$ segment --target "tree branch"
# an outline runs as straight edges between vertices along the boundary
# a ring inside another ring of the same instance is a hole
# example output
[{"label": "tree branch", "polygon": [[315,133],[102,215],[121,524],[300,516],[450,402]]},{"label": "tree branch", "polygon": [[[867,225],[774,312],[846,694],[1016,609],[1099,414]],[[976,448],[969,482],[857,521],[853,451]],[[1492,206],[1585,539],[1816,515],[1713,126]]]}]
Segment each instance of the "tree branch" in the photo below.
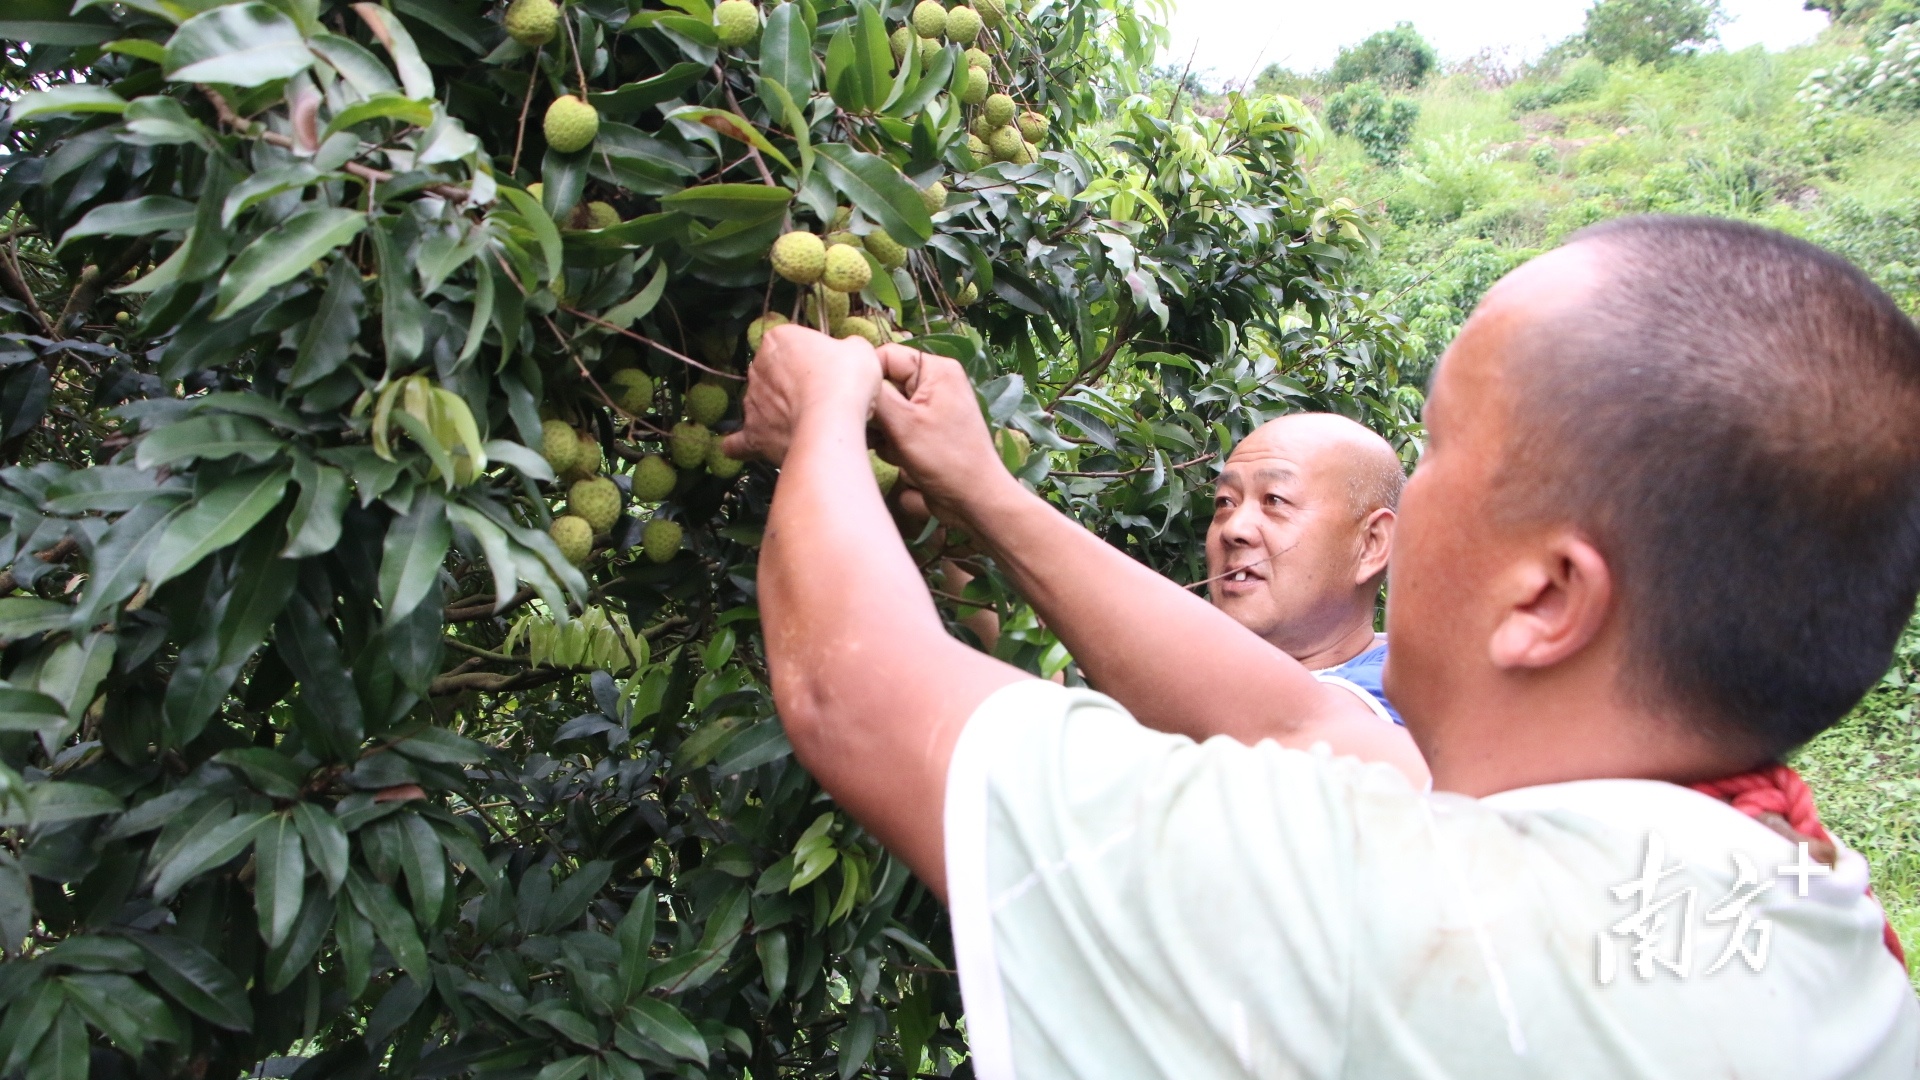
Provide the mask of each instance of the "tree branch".
[{"label": "tree branch", "polygon": [[531,587],[523,587],[509,598],[497,614],[494,610],[494,597],[484,597],[459,601],[444,608],[443,619],[447,622],[467,622],[503,615],[531,601],[537,594]]}]

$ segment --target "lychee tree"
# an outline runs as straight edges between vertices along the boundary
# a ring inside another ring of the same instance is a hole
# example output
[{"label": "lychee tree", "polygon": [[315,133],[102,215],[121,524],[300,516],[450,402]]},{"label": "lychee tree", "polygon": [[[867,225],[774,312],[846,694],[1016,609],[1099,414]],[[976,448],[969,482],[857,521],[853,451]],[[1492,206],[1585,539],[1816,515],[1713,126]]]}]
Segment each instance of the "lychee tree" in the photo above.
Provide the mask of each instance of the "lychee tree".
[{"label": "lychee tree", "polygon": [[[0,13],[8,156],[0,159],[0,878],[0,1076],[235,1077],[265,1061],[269,1075],[530,1077],[950,1075],[967,1067],[943,911],[794,764],[769,697],[754,603],[754,561],[774,474],[719,454],[757,335],[781,320],[952,355],[973,371],[1009,468],[1119,546],[1195,581],[1207,482],[1222,450],[1263,419],[1296,407],[1338,408],[1408,443],[1418,394],[1398,384],[1403,334],[1345,275],[1367,238],[1355,207],[1313,193],[1299,169],[1312,122],[1295,101],[1231,99],[1217,117],[1136,90],[1161,35],[1124,0],[849,2],[449,0],[126,0],[112,5],[13,0]],[[997,611],[999,653],[1038,671],[1070,662],[964,539],[918,523],[909,530],[951,618]],[[876,457],[876,482],[908,483]]]}]

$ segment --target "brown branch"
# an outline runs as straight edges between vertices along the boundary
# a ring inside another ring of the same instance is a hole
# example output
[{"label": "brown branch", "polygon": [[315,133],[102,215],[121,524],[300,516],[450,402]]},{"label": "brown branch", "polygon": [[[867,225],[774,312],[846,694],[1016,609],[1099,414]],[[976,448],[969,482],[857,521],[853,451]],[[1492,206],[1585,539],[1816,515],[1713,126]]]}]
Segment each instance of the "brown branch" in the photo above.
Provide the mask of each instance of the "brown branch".
[{"label": "brown branch", "polygon": [[83,318],[106,290],[147,257],[150,247],[150,239],[142,238],[130,245],[104,267],[92,267],[85,273],[70,295],[56,323],[56,328],[65,328],[72,320]]},{"label": "brown branch", "polygon": [[443,675],[434,679],[429,690],[430,696],[440,697],[472,691],[496,693],[525,689],[554,682],[567,677],[572,673],[550,669],[542,669],[513,675],[506,675],[484,672],[471,672]]},{"label": "brown branch", "polygon": [[[35,558],[48,563],[63,561],[78,549],[78,543],[73,537],[69,536],[62,539],[49,549],[35,554]],[[0,572],[0,597],[11,593],[19,586],[12,570]]]},{"label": "brown branch", "polygon": [[537,48],[534,57],[527,90],[523,97],[523,102],[519,117],[514,150],[508,176],[517,180],[518,176],[518,167],[523,147],[526,124],[534,89],[539,73],[539,58],[542,47]]},{"label": "brown branch", "polygon": [[0,287],[23,303],[40,327],[43,334],[48,337],[59,336],[52,323],[41,308],[36,298],[21,274],[17,265],[11,258],[0,255]]},{"label": "brown branch", "polygon": [[[1146,465],[1131,469],[1118,471],[1079,471],[1049,470],[1049,476],[1060,476],[1086,478],[1121,478],[1149,471],[1154,466]],[[1213,453],[1208,453],[1187,461],[1174,464],[1168,467],[1176,470],[1191,467],[1214,459],[1217,455]]]},{"label": "brown branch", "polygon": [[745,381],[745,376],[716,369],[638,333],[568,306],[562,306],[560,310],[616,332],[662,352],[689,365],[717,376],[738,381]]},{"label": "brown branch", "polygon": [[[714,69],[716,77],[725,93],[733,113],[745,120],[745,114],[726,79],[725,74],[720,64],[716,62]],[[763,158],[756,147],[749,140],[746,145],[748,153],[754,161],[765,185],[772,187],[778,186]]]},{"label": "brown branch", "polygon": [[443,638],[442,643],[456,651],[465,653],[478,660],[500,663],[511,663],[527,665],[528,661],[524,658],[487,650],[453,638]]},{"label": "brown branch", "polygon": [[494,610],[494,598],[489,596],[458,601],[444,609],[443,618],[445,622],[465,622],[494,617],[498,614],[502,615],[524,605],[536,597],[536,591],[530,587],[523,587],[509,598],[497,614]]},{"label": "brown branch", "polygon": [[1078,370],[1045,405],[1044,411],[1050,412],[1078,384],[1096,377],[1110,366],[1120,350],[1130,339],[1127,333],[1131,319],[1123,319],[1115,327],[1108,346],[1094,363]]}]

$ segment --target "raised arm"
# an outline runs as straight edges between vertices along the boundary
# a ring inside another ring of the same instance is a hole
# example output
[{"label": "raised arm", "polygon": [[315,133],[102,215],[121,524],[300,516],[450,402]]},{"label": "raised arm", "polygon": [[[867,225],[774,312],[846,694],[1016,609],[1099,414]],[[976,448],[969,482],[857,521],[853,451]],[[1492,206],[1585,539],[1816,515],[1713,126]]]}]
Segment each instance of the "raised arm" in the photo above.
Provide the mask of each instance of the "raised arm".
[{"label": "raised arm", "polygon": [[774,695],[796,756],[832,796],[938,894],[944,896],[942,817],[946,771],[960,729],[982,699],[1025,675],[950,638],[881,498],[868,464],[865,429],[882,368],[871,347],[791,326],[770,329],[749,372],[745,425],[724,446],[729,456],[763,458],[781,465],[759,563],[758,589]]},{"label": "raised arm", "polygon": [[1337,753],[1393,764],[1420,785],[1428,779],[1424,763],[1405,730],[1382,722],[1350,692],[1321,683],[1297,662],[1207,603],[1091,534],[1020,484],[1002,466],[963,369],[954,361],[890,345],[880,350],[890,382],[881,388],[877,412],[904,467],[935,513],[985,547],[1069,650],[1092,685],[1114,697],[1147,726],[1200,739],[1223,734],[1251,743],[1267,737],[1300,748],[1324,741]]}]

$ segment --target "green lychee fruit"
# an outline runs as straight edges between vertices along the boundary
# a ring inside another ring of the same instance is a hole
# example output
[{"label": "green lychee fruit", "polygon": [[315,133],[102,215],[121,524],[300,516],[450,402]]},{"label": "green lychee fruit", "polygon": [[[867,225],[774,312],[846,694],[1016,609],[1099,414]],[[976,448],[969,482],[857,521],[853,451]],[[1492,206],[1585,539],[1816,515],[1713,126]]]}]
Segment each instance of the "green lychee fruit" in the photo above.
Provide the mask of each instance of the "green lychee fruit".
[{"label": "green lychee fruit", "polygon": [[932,37],[920,37],[918,41],[919,58],[923,68],[932,62],[933,57],[943,47],[939,39]]},{"label": "green lychee fruit", "polygon": [[823,288],[825,303],[823,310],[819,297],[810,295],[807,299],[807,319],[810,324],[832,334],[838,334],[842,323],[849,315],[851,298],[848,294]]},{"label": "green lychee fruit", "polygon": [[969,134],[966,141],[966,145],[971,155],[979,162],[983,163],[992,160],[991,151],[987,143],[978,136]]},{"label": "green lychee fruit", "polygon": [[1041,159],[1041,152],[1039,147],[1033,143],[1022,140],[1020,156],[1015,159],[1016,164],[1026,165],[1037,164]]},{"label": "green lychee fruit", "polygon": [[563,557],[576,566],[584,564],[592,555],[594,531],[592,525],[584,519],[574,514],[564,514],[553,519],[549,529],[549,533]]},{"label": "green lychee fruit", "polygon": [[968,132],[973,135],[984,140],[990,137],[992,133],[999,125],[990,123],[986,111],[977,111],[968,124]]},{"label": "green lychee fruit", "polygon": [[976,47],[966,50],[964,57],[965,64],[970,68],[991,69],[991,56],[986,52]]},{"label": "green lychee fruit", "polygon": [[903,265],[906,259],[906,249],[886,232],[877,230],[864,237],[864,246],[883,266],[890,269]]},{"label": "green lychee fruit", "polygon": [[890,47],[894,60],[897,64],[903,61],[909,49],[913,48],[914,36],[909,26],[903,24],[894,31],[890,37]]},{"label": "green lychee fruit", "polygon": [[827,249],[822,281],[831,290],[844,293],[853,293],[865,288],[870,282],[872,274],[871,267],[861,249],[852,245],[840,244]]},{"label": "green lychee fruit", "polygon": [[947,200],[948,191],[943,183],[936,181],[920,191],[922,200],[930,214],[938,213],[944,208]]},{"label": "green lychee fruit", "polygon": [[745,465],[744,461],[729,457],[722,451],[722,440],[715,439],[710,449],[705,464],[710,475],[722,480],[729,480],[739,475]]},{"label": "green lychee fruit", "polygon": [[829,234],[845,231],[849,229],[852,221],[852,207],[842,205],[836,207],[828,225]]},{"label": "green lychee fruit", "polygon": [[594,201],[586,204],[587,229],[595,230],[604,229],[623,223],[619,213],[611,204],[602,201]]},{"label": "green lychee fruit", "polygon": [[793,231],[783,235],[773,244],[771,257],[774,270],[783,278],[797,284],[811,284],[820,280],[826,266],[826,247],[819,237],[809,232]]},{"label": "green lychee fruit", "polygon": [[547,108],[543,126],[546,139],[550,148],[559,153],[565,154],[579,151],[590,145],[598,134],[599,114],[592,105],[573,95],[562,95]]},{"label": "green lychee fruit", "polygon": [[862,242],[858,235],[846,229],[841,229],[827,233],[823,238],[823,242],[829,250],[836,245],[844,245],[859,246]]},{"label": "green lychee fruit", "polygon": [[745,45],[757,39],[761,29],[758,9],[748,0],[724,0],[715,7],[714,14],[716,33],[722,47],[737,47]]},{"label": "green lychee fruit", "polygon": [[543,45],[552,39],[556,32],[560,14],[558,6],[550,0],[514,0],[507,9],[503,22],[508,34],[520,44],[533,48]]},{"label": "green lychee fruit", "polygon": [[562,420],[550,419],[543,422],[542,429],[541,449],[542,455],[554,471],[556,476],[569,470],[578,454],[578,440],[572,428]]},{"label": "green lychee fruit", "polygon": [[577,433],[575,455],[566,474],[567,479],[580,479],[597,475],[601,470],[604,460],[602,449],[597,439],[590,432],[582,431]]},{"label": "green lychee fruit", "polygon": [[969,68],[967,82],[962,94],[962,100],[968,104],[979,104],[985,101],[990,92],[990,79],[987,71],[980,68]]},{"label": "green lychee fruit", "polygon": [[685,533],[679,523],[663,519],[656,519],[649,522],[642,531],[642,548],[646,557],[655,564],[663,564],[671,560],[681,549]]},{"label": "green lychee fruit", "polygon": [[789,322],[786,316],[776,313],[767,313],[749,323],[746,332],[746,337],[750,352],[758,352],[766,330],[774,326],[784,325]]},{"label": "green lychee fruit", "polygon": [[945,32],[948,15],[944,7],[936,0],[922,0],[912,11],[911,21],[914,32],[921,38],[939,38]]},{"label": "green lychee fruit", "polygon": [[1006,162],[1016,161],[1022,154],[1025,143],[1017,129],[1009,125],[996,129],[988,139],[988,146],[994,160]]},{"label": "green lychee fruit", "polygon": [[1031,454],[1031,441],[1025,433],[1013,428],[1006,428],[996,433],[995,442],[1001,458],[1009,471],[1015,471],[1023,466]]},{"label": "green lychee fruit", "polygon": [[694,423],[710,427],[717,422],[726,414],[729,404],[729,397],[724,387],[712,382],[702,382],[688,389],[685,399],[687,415]]},{"label": "green lychee fruit", "polygon": [[543,183],[537,181],[527,185],[526,190],[529,195],[538,201],[543,201],[544,189]]},{"label": "green lychee fruit", "polygon": [[886,461],[878,455],[876,451],[869,449],[869,461],[872,474],[883,496],[890,494],[900,475],[900,467]]},{"label": "green lychee fruit", "polygon": [[616,404],[626,412],[637,416],[646,413],[651,406],[654,393],[653,381],[645,372],[632,368],[626,368],[615,372],[609,380],[610,395]]},{"label": "green lychee fruit", "polygon": [[842,323],[835,336],[844,339],[862,338],[877,348],[886,343],[887,339],[877,324],[871,320],[862,316],[849,316]]},{"label": "green lychee fruit", "polygon": [[702,465],[713,440],[712,432],[704,425],[684,420],[672,428],[669,434],[668,447],[673,464],[681,468],[696,468]]},{"label": "green lychee fruit", "polygon": [[575,482],[568,491],[568,512],[587,521],[596,535],[607,532],[620,517],[621,494],[617,485],[609,478],[595,477]]},{"label": "green lychee fruit", "polygon": [[634,501],[651,503],[663,500],[671,493],[677,482],[677,473],[666,459],[657,454],[648,454],[637,464],[631,479],[631,496]]},{"label": "green lychee fruit", "polygon": [[1009,95],[1002,93],[994,93],[985,99],[982,115],[987,118],[992,130],[1011,123],[1016,115],[1017,107],[1015,102]]},{"label": "green lychee fruit", "polygon": [[959,5],[950,10],[947,15],[946,35],[949,40],[962,45],[970,45],[979,37],[983,24],[982,18],[974,8],[964,5]]},{"label": "green lychee fruit", "polygon": [[979,300],[979,291],[977,285],[973,282],[966,282],[953,299],[957,306],[969,306]]},{"label": "green lychee fruit", "polygon": [[1037,144],[1043,142],[1049,131],[1050,124],[1047,117],[1035,111],[1026,111],[1021,114],[1018,121],[1018,126],[1023,138],[1028,142]]},{"label": "green lychee fruit", "polygon": [[975,6],[985,28],[994,29],[1000,26],[1004,21],[1006,16],[1006,6],[1002,0],[975,0]]}]

